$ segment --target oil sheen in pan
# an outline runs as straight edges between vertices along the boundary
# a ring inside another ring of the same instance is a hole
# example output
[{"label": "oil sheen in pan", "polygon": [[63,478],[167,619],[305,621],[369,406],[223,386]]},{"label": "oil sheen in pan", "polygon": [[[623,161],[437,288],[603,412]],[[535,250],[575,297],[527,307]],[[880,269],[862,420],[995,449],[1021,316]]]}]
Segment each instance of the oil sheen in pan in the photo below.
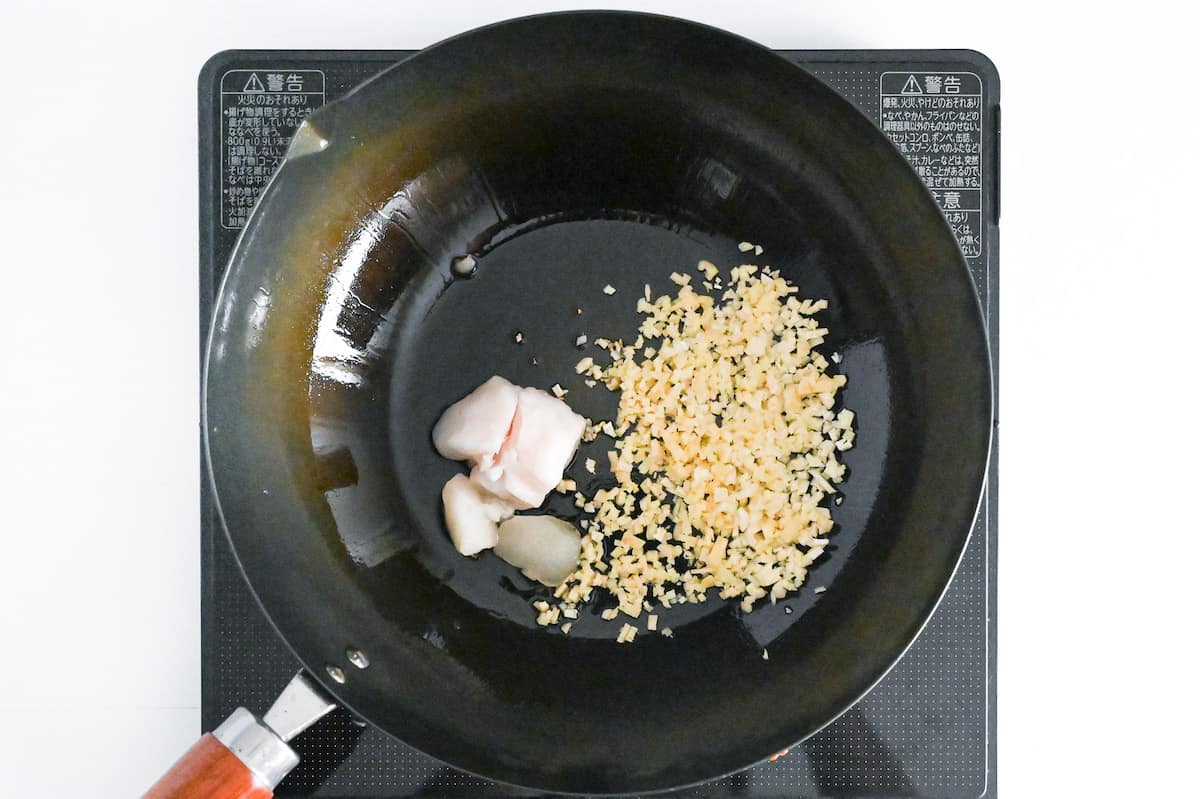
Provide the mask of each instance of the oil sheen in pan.
[{"label": "oil sheen in pan", "polygon": [[[427,434],[450,400],[463,396],[494,373],[520,384],[547,388],[558,382],[568,391],[565,400],[578,412],[594,419],[614,417],[617,396],[599,386],[588,389],[573,368],[581,355],[576,343],[579,336],[628,337],[641,321],[635,305],[647,283],[655,293],[676,291],[668,276],[706,257],[728,268],[747,259],[738,249],[736,237],[715,235],[641,215],[612,213],[589,218],[551,217],[509,233],[477,256],[470,281],[446,281],[453,268],[432,269],[420,278],[439,288],[428,293],[418,288],[405,298],[431,298],[427,305],[404,307],[398,315],[389,404],[394,410],[388,421],[398,491],[410,513],[415,557],[451,591],[477,607],[524,627],[537,628],[529,600],[547,592],[489,553],[465,560],[450,547],[440,515],[440,487],[461,467],[437,456]],[[747,635],[762,647],[814,600],[810,591],[755,611],[756,621],[747,627]],[[657,611],[660,626],[676,629],[713,614],[744,615],[734,604],[715,601]],[[611,639],[617,628],[598,616],[609,604],[601,591],[582,609],[570,635]],[[591,491],[603,481],[608,439],[582,444],[575,462],[591,457],[601,464],[598,477],[570,467],[567,472]],[[822,579],[832,580],[851,541],[835,539],[819,570]],[[574,522],[580,513],[569,497],[552,493],[546,511]],[[513,329],[522,331],[522,343],[514,342]],[[614,295],[604,293],[606,284],[618,288]]]}]

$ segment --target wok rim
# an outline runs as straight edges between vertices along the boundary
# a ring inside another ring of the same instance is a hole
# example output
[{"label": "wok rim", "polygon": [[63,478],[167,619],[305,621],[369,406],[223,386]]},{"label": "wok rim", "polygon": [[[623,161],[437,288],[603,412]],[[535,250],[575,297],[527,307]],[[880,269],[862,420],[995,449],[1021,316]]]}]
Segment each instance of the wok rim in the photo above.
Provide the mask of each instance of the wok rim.
[{"label": "wok rim", "polygon": [[[201,424],[204,471],[212,496],[213,505],[241,577],[262,614],[303,670],[315,678],[340,706],[392,739],[458,771],[485,780],[516,788],[574,796],[616,797],[637,794],[661,794],[706,785],[769,761],[777,752],[771,752],[750,762],[690,781],[657,787],[632,786],[629,790],[584,790],[546,782],[540,784],[494,776],[458,763],[398,735],[344,698],[341,685],[331,680],[321,663],[313,662],[299,652],[262,599],[247,571],[222,505],[210,439],[209,393],[212,382],[211,364],[217,329],[216,321],[234,271],[229,268],[245,245],[245,234],[261,211],[262,199],[268,196],[284,165],[294,157],[288,155],[264,187],[255,206],[231,251],[213,301],[205,343],[201,400]],[[975,485],[973,510],[953,564],[932,599],[915,615],[921,621],[900,651],[887,658],[887,665],[820,725],[785,746],[794,748],[834,723],[887,677],[924,631],[943,600],[965,556],[987,489],[987,480],[995,444],[995,393],[994,364],[986,316],[969,267],[959,252],[959,271],[971,287],[973,332],[978,334],[984,359],[979,364],[987,386],[983,396],[987,411],[979,416],[987,434],[974,472],[964,485]],[[449,36],[379,71],[321,109],[346,106],[363,89],[424,55],[499,28],[565,18],[612,18],[639,19],[669,23],[748,45],[788,66],[801,79],[813,80],[838,103],[863,117],[845,98],[776,51],[741,35],[708,24],[670,15],[618,10],[579,10],[541,13],[501,20]],[[920,182],[908,161],[884,134],[875,129],[896,159]],[[939,208],[936,213],[948,237],[954,235]],[[924,202],[937,208],[926,187]]]}]

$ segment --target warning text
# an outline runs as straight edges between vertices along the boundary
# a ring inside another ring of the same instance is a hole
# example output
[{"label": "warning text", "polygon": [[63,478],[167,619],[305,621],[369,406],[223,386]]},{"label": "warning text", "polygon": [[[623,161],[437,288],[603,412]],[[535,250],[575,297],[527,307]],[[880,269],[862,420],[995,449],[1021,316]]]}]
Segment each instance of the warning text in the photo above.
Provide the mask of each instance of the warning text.
[{"label": "warning text", "polygon": [[880,128],[906,157],[931,191],[953,229],[965,257],[978,257],[982,251],[982,187],[983,129],[982,88],[979,76],[969,73],[886,72],[880,77]]}]

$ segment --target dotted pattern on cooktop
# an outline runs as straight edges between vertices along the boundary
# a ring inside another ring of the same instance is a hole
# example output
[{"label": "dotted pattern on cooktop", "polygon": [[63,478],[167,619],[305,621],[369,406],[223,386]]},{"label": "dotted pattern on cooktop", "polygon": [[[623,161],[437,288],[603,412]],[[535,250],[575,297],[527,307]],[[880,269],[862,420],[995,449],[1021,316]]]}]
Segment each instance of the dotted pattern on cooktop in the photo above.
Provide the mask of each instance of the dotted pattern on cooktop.
[{"label": "dotted pattern on cooktop", "polygon": [[[819,733],[776,760],[672,797],[843,797],[860,796],[965,797],[994,796],[994,689],[995,463],[993,459],[989,489],[964,558],[944,598],[925,630],[892,671],[861,701]],[[239,704],[263,713],[298,665],[261,614],[244,583],[212,509],[206,483],[202,487],[202,593],[203,726],[210,730]],[[347,713],[338,710],[296,741],[302,764],[277,788],[278,797],[472,797],[527,796],[533,794],[459,772],[377,731],[357,725]],[[885,54],[795,54],[788,54],[878,122],[881,73],[900,70],[979,70],[970,63],[950,63],[937,55],[889,64]],[[403,53],[243,53],[226,54],[227,66],[276,71],[318,67],[324,74],[327,100],[335,99]],[[214,291],[237,231],[220,230],[219,215],[208,214],[209,260],[202,259],[202,285]],[[994,257],[988,236],[979,257],[968,258],[995,341]],[[202,102],[202,124],[217,126],[203,159],[219,159],[220,121]],[[988,219],[992,157],[984,135],[983,216]],[[212,295],[202,298],[202,325],[206,326]],[[984,76],[984,100],[993,91]],[[202,194],[213,195],[202,179]]]}]

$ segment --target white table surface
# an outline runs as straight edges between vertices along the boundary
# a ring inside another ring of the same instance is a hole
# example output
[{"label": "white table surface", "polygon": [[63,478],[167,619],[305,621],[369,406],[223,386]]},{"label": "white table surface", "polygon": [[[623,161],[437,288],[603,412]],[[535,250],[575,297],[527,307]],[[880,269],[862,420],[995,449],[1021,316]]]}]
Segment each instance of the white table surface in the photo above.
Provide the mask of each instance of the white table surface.
[{"label": "white table surface", "polygon": [[[196,76],[207,56],[226,47],[418,48],[481,23],[575,4],[461,2],[141,2],[77,3],[5,0],[0,5],[0,72],[6,116],[0,137],[0,415],[9,425],[0,438],[0,796],[115,797],[137,796],[199,732],[199,640]],[[1002,319],[999,787],[1012,797],[1185,795],[1195,790],[1197,706],[1191,643],[1197,639],[1196,403],[1197,258],[1197,69],[1184,55],[1198,26],[1163,3],[850,2],[693,1],[641,5],[724,27],[778,48],[956,47],[982,50],[998,64],[1003,83]]]}]

